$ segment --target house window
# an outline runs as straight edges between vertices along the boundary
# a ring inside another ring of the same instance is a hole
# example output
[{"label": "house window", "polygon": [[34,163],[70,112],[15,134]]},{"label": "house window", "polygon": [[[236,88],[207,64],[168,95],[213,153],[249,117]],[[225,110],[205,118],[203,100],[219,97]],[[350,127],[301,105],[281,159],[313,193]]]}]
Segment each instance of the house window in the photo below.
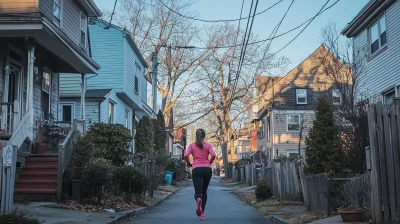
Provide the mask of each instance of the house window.
[{"label": "house window", "polygon": [[60,25],[61,20],[62,6],[62,0],[54,0],[53,7],[53,20],[56,24]]},{"label": "house window", "polygon": [[72,123],[74,118],[74,104],[72,103],[62,103],[61,105],[60,103],[59,117],[59,121],[65,122]]},{"label": "house window", "polygon": [[296,103],[299,104],[307,104],[307,90],[305,89],[296,89]]},{"label": "house window", "polygon": [[46,72],[43,73],[42,84],[42,95],[41,99],[42,109],[42,119],[44,119],[46,120],[50,118],[49,116],[50,114],[50,95],[51,87],[50,89],[51,78],[50,74]]},{"label": "house window", "polygon": [[115,105],[114,103],[110,101],[108,107],[108,123],[110,124],[114,124],[114,115]]},{"label": "house window", "polygon": [[265,136],[265,122],[266,121],[262,120],[262,124],[260,136],[262,138],[266,137]]},{"label": "house window", "polygon": [[298,150],[286,150],[287,152],[287,158],[291,159],[295,159],[298,158]]},{"label": "house window", "polygon": [[300,131],[300,116],[299,114],[293,115],[293,114],[291,115],[287,115],[287,131],[290,132],[296,132]]},{"label": "house window", "polygon": [[130,112],[126,107],[125,112],[125,127],[128,128],[129,128],[130,118]]},{"label": "house window", "polygon": [[396,96],[395,94],[395,90],[393,90],[384,94],[384,103],[387,105],[392,105],[393,103],[394,97]]},{"label": "house window", "polygon": [[387,42],[386,31],[386,24],[385,15],[383,15],[369,30],[370,50],[372,55],[385,46]]},{"label": "house window", "polygon": [[268,143],[270,140],[271,126],[270,117],[268,117],[267,120],[267,134],[266,136],[267,138]]},{"label": "house window", "polygon": [[332,103],[335,105],[340,105],[341,101],[341,95],[339,90],[337,89],[333,89],[332,92]]},{"label": "house window", "polygon": [[80,43],[82,47],[86,48],[87,44],[86,46],[87,40],[87,17],[82,13],[81,12],[80,26],[81,32],[80,30],[81,34],[81,43]]},{"label": "house window", "polygon": [[138,94],[139,92],[139,80],[137,76],[135,76],[135,93]]}]

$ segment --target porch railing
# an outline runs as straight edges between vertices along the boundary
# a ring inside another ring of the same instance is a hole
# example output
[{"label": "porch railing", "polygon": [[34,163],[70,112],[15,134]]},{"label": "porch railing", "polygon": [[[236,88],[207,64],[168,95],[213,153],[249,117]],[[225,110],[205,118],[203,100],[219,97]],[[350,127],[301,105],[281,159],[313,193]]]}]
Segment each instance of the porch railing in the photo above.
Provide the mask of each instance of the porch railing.
[{"label": "porch railing", "polygon": [[71,130],[73,126],[73,123],[69,122],[65,122],[57,121],[59,122],[54,122],[60,129],[60,134],[64,136],[67,136],[68,134]]},{"label": "porch railing", "polygon": [[59,145],[58,150],[58,168],[57,189],[57,202],[61,202],[62,181],[62,177],[65,170],[72,155],[73,149],[74,144],[77,136],[79,133],[83,133],[85,130],[85,123],[81,121],[75,120],[74,121],[72,127],[66,137],[63,143]]},{"label": "porch railing", "polygon": [[0,120],[1,134],[6,135],[12,135],[15,128],[17,127],[18,123],[18,112],[15,111],[14,105],[18,105],[17,101],[13,102],[15,103],[1,102],[0,103],[1,109],[0,116],[1,116]]},{"label": "porch railing", "polygon": [[32,122],[31,122],[33,114],[32,111],[28,111],[24,116],[19,123],[19,124],[13,133],[12,136],[9,141],[10,144],[17,147],[19,149],[22,145],[26,138],[29,137],[32,139],[33,136],[32,135],[33,131]]}]

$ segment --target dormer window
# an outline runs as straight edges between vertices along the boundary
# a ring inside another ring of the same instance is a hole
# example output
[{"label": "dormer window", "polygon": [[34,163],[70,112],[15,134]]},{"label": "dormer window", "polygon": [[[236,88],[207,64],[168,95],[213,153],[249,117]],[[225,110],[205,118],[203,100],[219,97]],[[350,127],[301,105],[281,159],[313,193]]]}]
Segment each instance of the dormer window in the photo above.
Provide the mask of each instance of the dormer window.
[{"label": "dormer window", "polygon": [[375,54],[377,52],[381,49],[386,46],[387,42],[386,31],[386,22],[385,15],[384,15],[374,24],[373,24],[369,30],[369,34],[370,50],[371,55]]},{"label": "dormer window", "polygon": [[82,47],[86,48],[87,44],[87,18],[82,12],[81,14],[80,25],[80,29],[81,43],[80,43]]},{"label": "dormer window", "polygon": [[296,104],[307,104],[307,90],[305,89],[296,89]]},{"label": "dormer window", "polygon": [[53,21],[58,25],[62,24],[61,23],[62,7],[62,0],[54,0],[53,7]]}]

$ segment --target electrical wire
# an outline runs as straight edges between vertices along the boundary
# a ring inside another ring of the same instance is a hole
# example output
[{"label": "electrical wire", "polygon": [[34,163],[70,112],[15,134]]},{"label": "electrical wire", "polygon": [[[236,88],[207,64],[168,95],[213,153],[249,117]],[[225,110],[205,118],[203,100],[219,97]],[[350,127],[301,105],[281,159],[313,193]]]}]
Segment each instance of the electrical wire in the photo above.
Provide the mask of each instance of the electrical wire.
[{"label": "electrical wire", "polygon": [[115,13],[115,11],[117,3],[118,0],[115,0],[115,2],[112,14],[111,15],[109,25],[105,27],[105,29],[109,29],[111,26],[112,21],[113,17],[113,16]]},{"label": "electrical wire", "polygon": [[[317,14],[317,15],[305,21],[301,24],[291,29],[272,38],[269,38],[253,42],[251,42],[247,45],[252,45],[261,43],[278,38],[292,32],[300,28],[306,24],[307,23],[315,19],[315,17],[319,16],[320,15],[337,4],[340,0],[337,0],[337,1]],[[222,46],[208,47],[188,46],[174,46],[174,48],[179,49],[181,48],[196,49],[202,50],[207,49],[222,49],[227,48],[238,47],[242,45],[228,45],[226,46]]]},{"label": "electrical wire", "polygon": [[[247,29],[246,27],[245,37],[247,34],[247,38],[246,43],[244,47],[243,56],[241,53],[241,61],[240,61],[236,76],[236,79],[234,80],[233,91],[231,92],[231,96],[229,106],[228,104],[229,109],[228,112],[231,108],[238,81],[241,71],[243,64],[244,59],[249,41],[251,33],[252,28],[254,23],[254,16],[253,16],[248,34],[247,33]],[[254,15],[255,15],[257,8],[259,0],[257,0],[256,3],[253,14]],[[251,11],[252,7],[250,10],[250,14],[251,12]],[[249,19],[248,22],[249,24]],[[242,49],[243,51],[243,48]]]},{"label": "electrical wire", "polygon": [[160,0],[158,1],[165,7],[176,14],[184,18],[196,21],[206,22],[208,23],[227,22],[233,22],[251,18],[252,17],[254,17],[264,13],[271,9],[283,1],[283,0],[278,1],[268,8],[252,16],[250,16],[243,18],[240,15],[240,18],[234,19],[216,20],[210,20],[198,19],[193,17],[189,17],[182,14],[174,10],[163,2],[164,1]]},{"label": "electrical wire", "polygon": [[[313,21],[322,11],[329,2],[331,0],[327,0],[325,4],[324,4],[320,10],[309,22],[294,38],[281,48],[277,51],[271,55],[267,57],[267,59],[272,57],[274,56],[283,50],[288,46],[304,32],[304,31]],[[334,5],[340,1],[341,0],[337,0],[333,5]]]}]

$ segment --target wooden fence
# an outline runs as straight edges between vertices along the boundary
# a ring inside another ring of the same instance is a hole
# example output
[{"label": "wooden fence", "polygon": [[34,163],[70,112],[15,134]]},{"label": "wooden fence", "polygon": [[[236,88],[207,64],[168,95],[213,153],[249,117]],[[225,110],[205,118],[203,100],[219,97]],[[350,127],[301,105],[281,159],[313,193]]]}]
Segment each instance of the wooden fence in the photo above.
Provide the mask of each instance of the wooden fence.
[{"label": "wooden fence", "polygon": [[301,199],[301,190],[300,181],[297,174],[296,165],[296,161],[287,159],[285,160],[275,161],[271,164],[272,172],[272,184],[271,188],[272,188],[273,195],[277,197],[281,200],[300,201]]},{"label": "wooden fence", "polygon": [[400,110],[399,106],[390,106],[379,104],[369,106],[368,115],[369,125],[370,147],[371,177],[371,205],[372,223],[383,223],[398,222],[400,219],[400,144]]}]

